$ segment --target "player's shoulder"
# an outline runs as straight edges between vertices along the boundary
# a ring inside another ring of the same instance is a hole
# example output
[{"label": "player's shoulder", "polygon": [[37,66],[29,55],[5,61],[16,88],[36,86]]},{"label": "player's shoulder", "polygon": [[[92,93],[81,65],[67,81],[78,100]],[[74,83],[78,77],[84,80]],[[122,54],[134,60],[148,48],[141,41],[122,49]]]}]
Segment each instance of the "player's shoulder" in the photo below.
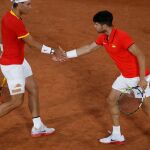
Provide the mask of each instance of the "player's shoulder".
[{"label": "player's shoulder", "polygon": [[11,12],[8,11],[4,13],[2,17],[2,19],[8,18],[9,17],[9,13]]},{"label": "player's shoulder", "polygon": [[98,38],[103,39],[105,39],[107,35],[104,33],[103,33],[99,35]]},{"label": "player's shoulder", "polygon": [[19,21],[21,19],[17,18],[17,17],[12,11],[8,11],[4,14],[3,18],[7,20],[11,20],[10,19],[15,21]]},{"label": "player's shoulder", "polygon": [[125,31],[121,29],[116,28],[117,35],[121,37],[125,36],[129,36],[129,34]]},{"label": "player's shoulder", "polygon": [[9,11],[5,13],[2,19],[2,21],[5,25],[10,26],[15,26],[22,25],[23,24],[22,20],[18,18],[11,13],[11,11]]}]

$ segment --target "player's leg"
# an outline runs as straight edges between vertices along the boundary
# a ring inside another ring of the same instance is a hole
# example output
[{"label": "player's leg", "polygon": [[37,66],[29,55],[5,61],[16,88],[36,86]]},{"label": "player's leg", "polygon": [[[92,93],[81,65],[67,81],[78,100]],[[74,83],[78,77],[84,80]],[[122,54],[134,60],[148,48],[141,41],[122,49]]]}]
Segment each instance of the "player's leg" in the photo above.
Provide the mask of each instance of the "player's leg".
[{"label": "player's leg", "polygon": [[26,78],[26,89],[28,92],[28,103],[29,109],[31,113],[33,118],[39,116],[40,116],[39,103],[39,95],[38,88],[33,75]]},{"label": "player's leg", "polygon": [[143,102],[142,108],[143,112],[150,118],[150,76],[149,74],[146,78],[146,79],[148,83],[148,85],[146,89],[145,90],[145,94],[146,98],[144,100],[144,104]]},{"label": "player's leg", "polygon": [[100,139],[99,142],[107,144],[111,143],[118,144],[122,144],[125,140],[124,136],[121,133],[119,117],[120,117],[120,112],[119,110],[117,101],[121,93],[120,89],[126,88],[127,85],[126,85],[122,76],[119,76],[115,82],[113,83],[111,92],[110,93],[107,99],[107,101],[109,108],[110,113],[112,120],[113,128],[112,126],[112,131],[111,135],[105,138]]},{"label": "player's leg", "polygon": [[109,108],[110,113],[112,120],[113,125],[112,130],[112,131],[111,135],[105,138],[100,139],[99,142],[107,144],[111,143],[118,144],[122,144],[125,140],[124,136],[121,134],[120,127],[119,116],[120,118],[120,112],[118,106],[117,101],[121,93],[120,91],[113,89],[112,89],[107,99],[107,101]]},{"label": "player's leg", "polygon": [[23,100],[24,94],[19,94],[11,96],[9,101],[6,102],[1,104],[0,107],[0,117],[1,117],[7,114],[18,107],[21,106],[22,102],[23,104]]},{"label": "player's leg", "polygon": [[117,101],[121,93],[121,92],[114,89],[112,89],[107,99],[108,107],[109,105],[109,110],[111,115],[112,121],[114,126],[119,126],[120,124],[119,120],[120,112],[118,106]]},{"label": "player's leg", "polygon": [[30,66],[27,62],[26,59],[23,64],[25,79],[26,77],[26,87],[25,85],[27,92],[28,90],[28,103],[29,109],[32,115],[33,119],[32,118],[33,122],[33,127],[31,133],[32,136],[35,137],[39,137],[39,136],[52,134],[55,130],[54,128],[47,128],[43,123],[41,120],[40,116],[39,99],[39,94],[37,85],[33,75],[32,76],[32,71]]},{"label": "player's leg", "polygon": [[150,97],[147,97],[147,99],[146,97],[142,106],[142,109],[145,114],[150,118]]},{"label": "player's leg", "polygon": [[6,100],[8,101],[0,105],[0,117],[4,116],[5,115],[21,105],[23,103],[24,95],[24,90],[25,82],[23,78],[23,74],[22,69],[20,65],[16,65],[2,66],[1,64],[1,69],[3,73],[7,80],[8,85],[11,97],[10,100]]}]

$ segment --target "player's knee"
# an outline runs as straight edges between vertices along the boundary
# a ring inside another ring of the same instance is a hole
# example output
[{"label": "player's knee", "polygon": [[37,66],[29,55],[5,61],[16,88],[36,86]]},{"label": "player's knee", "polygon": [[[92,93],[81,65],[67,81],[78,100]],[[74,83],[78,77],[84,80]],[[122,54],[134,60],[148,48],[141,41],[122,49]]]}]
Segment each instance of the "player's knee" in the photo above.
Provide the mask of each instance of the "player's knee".
[{"label": "player's knee", "polygon": [[23,100],[19,99],[18,98],[15,102],[14,100],[14,106],[17,107],[21,106],[23,104]]},{"label": "player's knee", "polygon": [[33,93],[37,91],[38,91],[38,86],[36,82],[36,80],[35,80],[33,75],[32,75],[28,77],[27,76],[25,86],[27,91],[29,92],[27,93]]},{"label": "player's knee", "polygon": [[11,96],[11,102],[14,107],[18,107],[22,105],[23,103],[24,95],[22,94],[17,94],[19,95],[15,95]]},{"label": "player's knee", "polygon": [[37,95],[38,93],[38,88],[39,87],[35,86],[28,92],[32,95]]},{"label": "player's knee", "polygon": [[144,101],[144,102],[142,106],[143,111],[150,117],[150,101],[149,97],[145,100]]}]

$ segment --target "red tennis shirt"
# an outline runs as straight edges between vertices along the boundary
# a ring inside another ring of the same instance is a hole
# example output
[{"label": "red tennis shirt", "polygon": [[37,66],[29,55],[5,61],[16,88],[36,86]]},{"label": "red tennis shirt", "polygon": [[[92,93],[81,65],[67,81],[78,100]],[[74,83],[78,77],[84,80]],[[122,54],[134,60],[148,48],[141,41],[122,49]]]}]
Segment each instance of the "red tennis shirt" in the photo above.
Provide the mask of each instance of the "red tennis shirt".
[{"label": "red tennis shirt", "polygon": [[4,50],[1,58],[0,59],[0,64],[5,65],[18,64],[22,64],[24,59],[24,44],[25,44],[23,40],[21,39],[23,38],[29,35],[29,34],[26,29],[22,20],[16,16],[13,12],[14,11],[9,11],[11,12],[7,12],[4,16],[3,15],[1,28],[2,38],[3,48]]},{"label": "red tennis shirt", "polygon": [[[104,46],[106,50],[110,56],[112,58],[119,69],[124,77],[129,78],[131,78],[139,76],[140,74],[138,62],[136,56],[133,55],[128,49],[134,42],[130,36],[125,32],[118,29],[113,28],[110,37],[108,41],[107,39],[107,35],[105,34],[100,35],[96,41],[96,44]],[[145,75],[148,75],[149,73],[148,69],[145,70]]]}]

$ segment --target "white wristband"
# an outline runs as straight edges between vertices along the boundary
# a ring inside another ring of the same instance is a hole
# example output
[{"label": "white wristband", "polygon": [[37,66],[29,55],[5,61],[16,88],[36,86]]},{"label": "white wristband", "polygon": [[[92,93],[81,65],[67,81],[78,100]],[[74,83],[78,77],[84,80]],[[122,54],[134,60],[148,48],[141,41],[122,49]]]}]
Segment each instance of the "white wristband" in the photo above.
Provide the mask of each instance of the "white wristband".
[{"label": "white wristband", "polygon": [[78,57],[76,49],[72,49],[74,50],[71,50],[67,52],[66,51],[67,58],[73,58]]},{"label": "white wristband", "polygon": [[3,52],[3,44],[0,43],[0,51]]},{"label": "white wristband", "polygon": [[41,53],[51,54],[52,48],[48,47],[44,45],[43,44],[41,51]]}]

